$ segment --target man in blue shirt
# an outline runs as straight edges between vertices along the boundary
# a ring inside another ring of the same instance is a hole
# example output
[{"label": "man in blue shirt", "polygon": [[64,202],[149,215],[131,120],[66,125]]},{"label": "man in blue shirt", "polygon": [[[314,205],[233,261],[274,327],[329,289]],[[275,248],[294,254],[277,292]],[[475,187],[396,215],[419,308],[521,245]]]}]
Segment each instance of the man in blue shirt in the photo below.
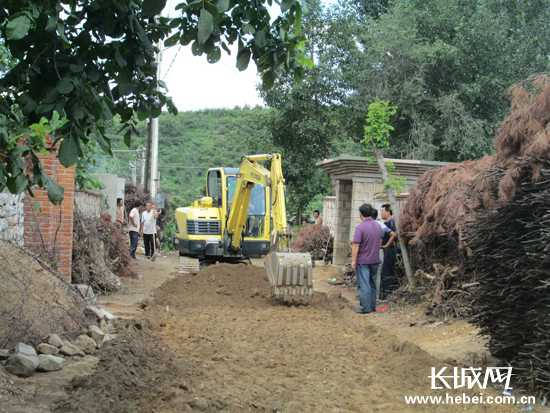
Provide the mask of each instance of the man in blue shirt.
[{"label": "man in blue shirt", "polygon": [[353,240],[351,269],[356,271],[356,278],[359,290],[360,304],[360,309],[354,311],[361,314],[367,314],[376,311],[376,275],[380,260],[379,253],[382,234],[382,230],[379,224],[371,218],[372,206],[369,204],[363,204],[359,209],[359,215],[362,222],[357,226],[355,232]]}]

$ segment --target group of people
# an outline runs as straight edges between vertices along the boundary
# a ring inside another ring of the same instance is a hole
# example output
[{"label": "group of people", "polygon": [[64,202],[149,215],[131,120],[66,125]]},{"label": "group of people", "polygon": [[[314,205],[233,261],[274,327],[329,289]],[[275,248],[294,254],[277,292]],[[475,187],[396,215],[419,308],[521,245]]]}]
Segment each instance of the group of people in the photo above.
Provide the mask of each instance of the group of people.
[{"label": "group of people", "polygon": [[382,298],[386,297],[395,288],[394,266],[397,254],[396,241],[396,230],[395,221],[389,204],[382,205],[381,216],[385,223],[375,221],[379,213],[369,204],[363,204],[359,209],[359,215],[362,222],[356,228],[353,240],[351,266],[356,273],[356,278],[359,292],[360,308],[353,311],[362,314],[368,314],[376,311],[377,291],[376,281],[381,261],[381,255],[383,255],[383,262],[381,270],[381,284]]},{"label": "group of people", "polygon": [[134,203],[134,207],[131,211],[128,217],[128,223],[124,218],[124,203],[122,198],[117,198],[117,207],[116,218],[117,222],[124,226],[128,224],[130,240],[130,256],[137,261],[135,253],[137,249],[139,236],[143,236],[145,251],[145,258],[155,262],[158,253],[155,247],[156,219],[158,219],[158,214],[153,204],[149,203],[145,203],[145,211],[140,215],[140,211],[143,207],[142,203],[138,200]]}]

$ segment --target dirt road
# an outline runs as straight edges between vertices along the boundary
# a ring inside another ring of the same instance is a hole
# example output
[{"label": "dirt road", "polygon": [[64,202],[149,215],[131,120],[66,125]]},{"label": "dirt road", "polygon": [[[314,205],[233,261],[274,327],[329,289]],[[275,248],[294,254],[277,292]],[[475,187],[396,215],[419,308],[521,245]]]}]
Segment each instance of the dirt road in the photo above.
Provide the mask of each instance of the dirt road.
[{"label": "dirt road", "polygon": [[[403,397],[412,395],[433,396],[446,395],[442,390],[430,390],[431,366],[439,370],[445,364],[416,345],[404,341],[375,325],[369,317],[352,312],[348,301],[341,298],[329,300],[326,294],[316,293],[313,301],[307,306],[289,306],[268,298],[268,288],[263,269],[249,266],[215,265],[195,274],[178,277],[167,272],[176,259],[160,259],[156,270],[153,263],[143,263],[144,277],[139,281],[125,282],[125,290],[117,297],[106,297],[107,306],[128,319],[121,322],[115,339],[110,341],[97,353],[98,363],[94,374],[76,377],[68,385],[65,396],[48,405],[33,403],[32,395],[26,398],[18,411],[141,412],[219,411],[234,412],[464,412],[505,412],[518,410],[509,406],[443,405],[408,405]],[[147,296],[131,289],[139,283],[159,284],[164,279],[168,280],[154,291],[154,298],[140,304],[135,296]],[[158,278],[151,275],[163,268],[163,275]],[[480,393],[466,390],[470,397]],[[463,391],[449,392],[460,397]]]}]

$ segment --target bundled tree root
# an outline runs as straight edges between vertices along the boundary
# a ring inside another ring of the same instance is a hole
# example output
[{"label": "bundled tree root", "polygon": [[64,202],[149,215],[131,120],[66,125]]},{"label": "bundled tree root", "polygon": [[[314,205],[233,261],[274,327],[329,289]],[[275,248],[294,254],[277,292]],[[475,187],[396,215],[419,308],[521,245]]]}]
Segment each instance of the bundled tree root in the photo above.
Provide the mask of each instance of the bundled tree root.
[{"label": "bundled tree root", "polygon": [[481,328],[483,334],[490,336],[489,349],[494,356],[501,358],[514,367],[515,377],[533,389],[537,389],[544,394],[550,393],[550,341],[548,333],[550,329],[550,252],[550,162],[547,160],[547,168],[540,171],[546,180],[532,184],[523,185],[512,200],[494,210],[487,210],[480,213],[476,221],[465,227],[466,241],[472,252],[469,262],[469,269],[476,272],[480,286],[472,301],[472,322]]},{"label": "bundled tree root", "polygon": [[333,252],[333,237],[331,236],[329,228],[319,225],[311,225],[301,229],[296,238],[292,243],[292,248],[297,252],[306,252],[310,253],[313,259],[319,260],[323,260],[328,263],[332,262]]}]

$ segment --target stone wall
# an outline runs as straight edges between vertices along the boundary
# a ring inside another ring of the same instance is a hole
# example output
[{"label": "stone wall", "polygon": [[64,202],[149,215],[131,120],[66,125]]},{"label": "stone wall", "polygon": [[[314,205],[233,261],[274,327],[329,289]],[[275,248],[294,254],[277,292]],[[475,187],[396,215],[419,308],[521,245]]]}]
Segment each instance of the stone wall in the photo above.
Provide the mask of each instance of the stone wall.
[{"label": "stone wall", "polygon": [[99,218],[102,212],[105,210],[104,205],[104,200],[103,196],[99,193],[87,190],[82,191],[78,190],[75,193],[75,207],[87,218],[93,218],[91,219]]},{"label": "stone wall", "polygon": [[0,192],[0,239],[7,240],[12,242],[20,246],[24,246],[24,204],[23,202],[24,194],[14,195],[10,193],[6,188],[4,191]]}]

